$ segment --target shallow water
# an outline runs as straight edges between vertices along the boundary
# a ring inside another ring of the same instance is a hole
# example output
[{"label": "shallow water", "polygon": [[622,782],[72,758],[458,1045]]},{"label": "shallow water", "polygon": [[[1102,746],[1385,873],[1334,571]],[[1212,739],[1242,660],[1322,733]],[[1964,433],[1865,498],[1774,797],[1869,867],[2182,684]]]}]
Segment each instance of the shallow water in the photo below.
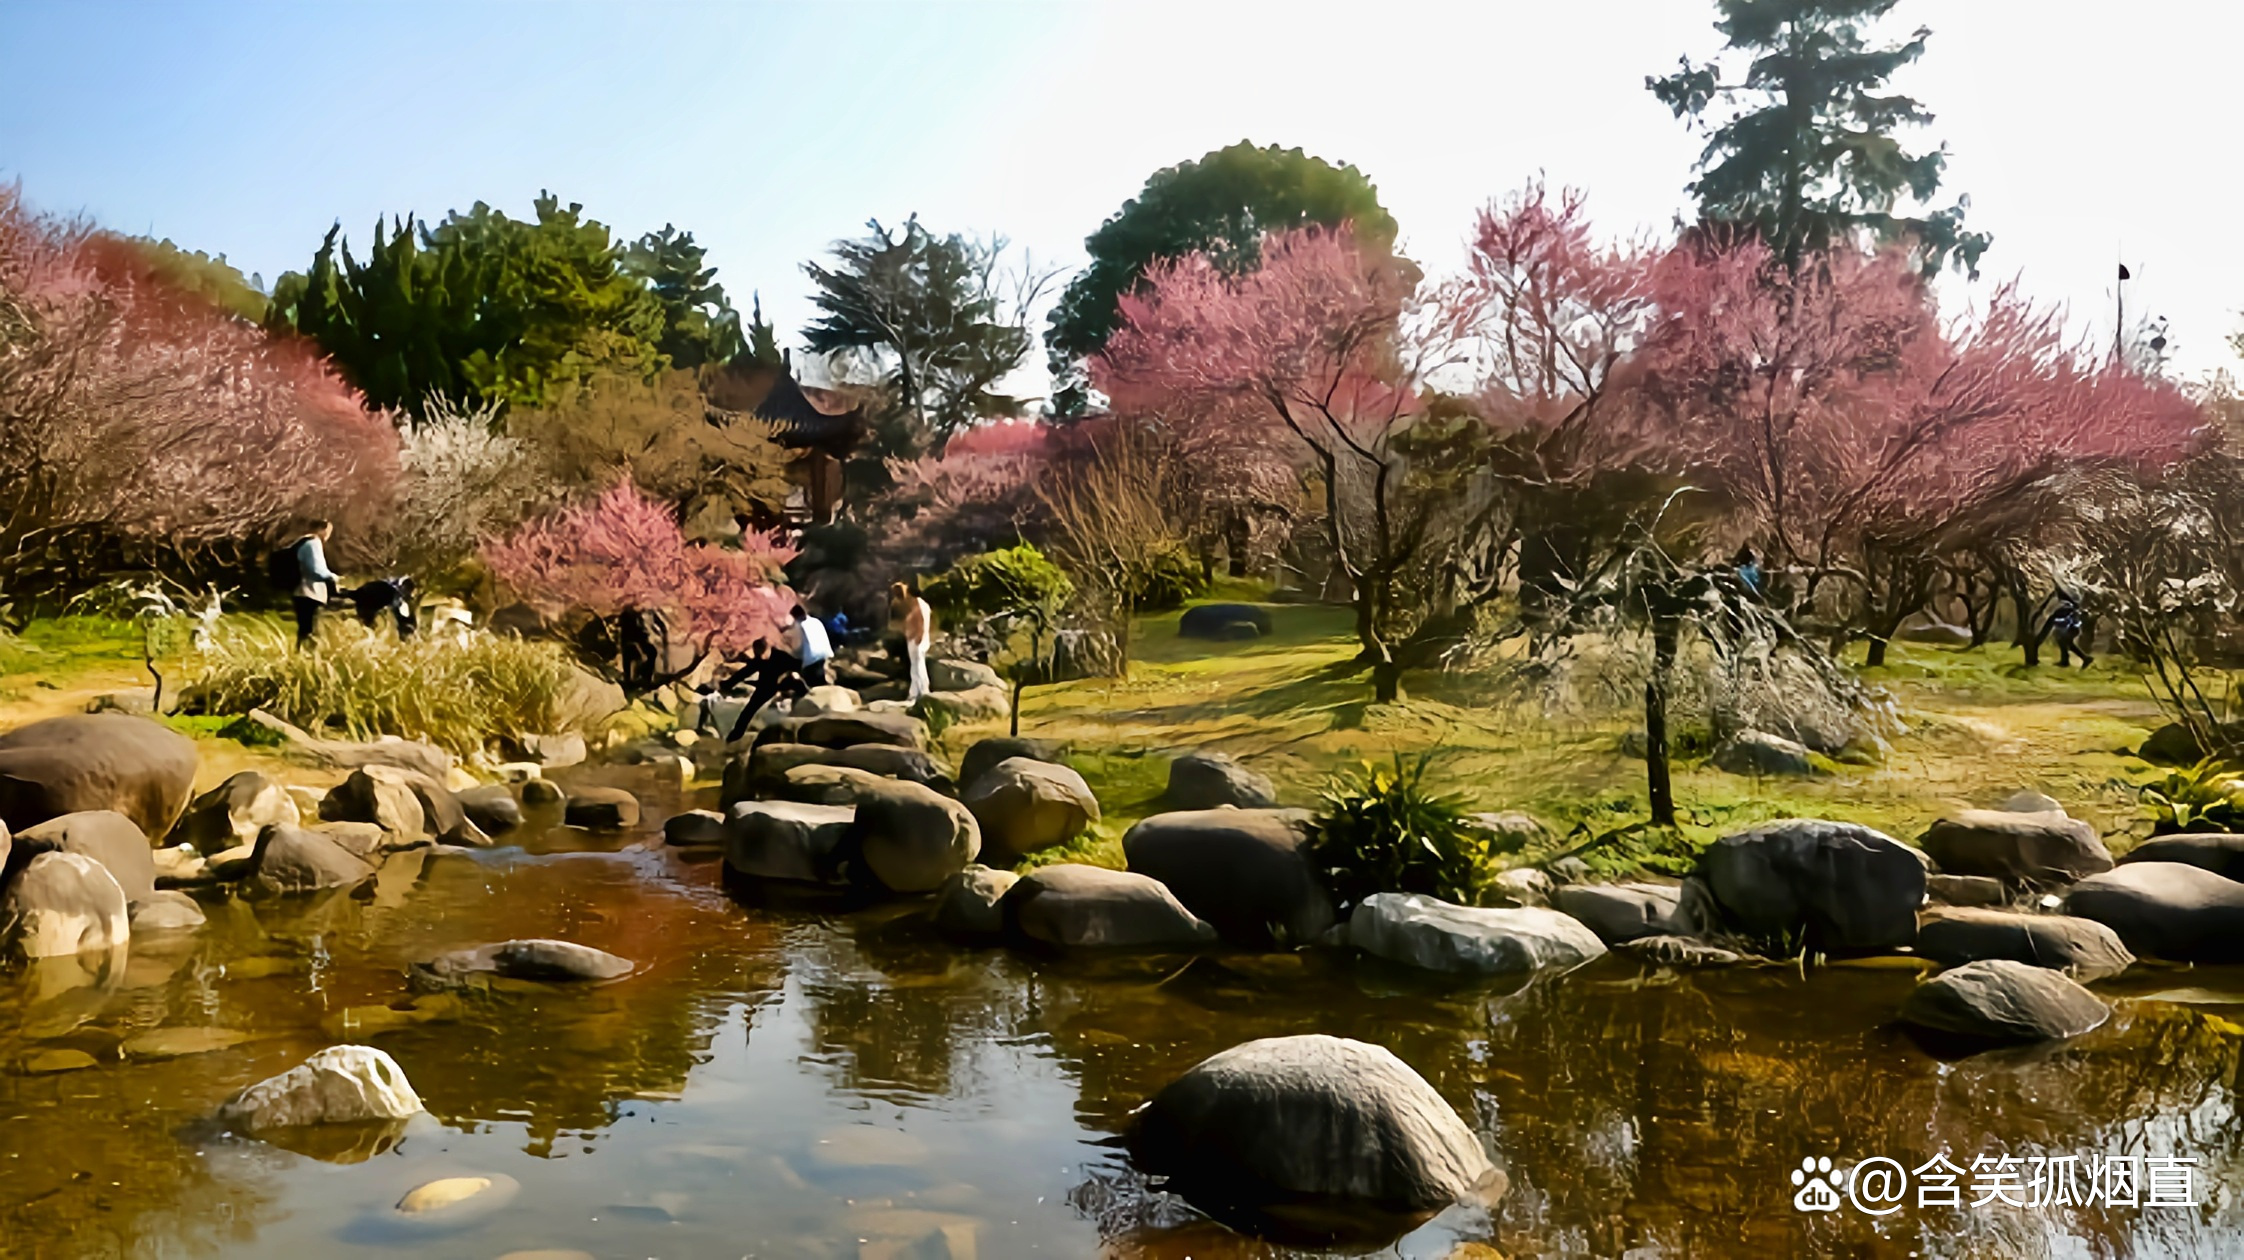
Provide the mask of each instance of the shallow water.
[{"label": "shallow water", "polygon": [[[1454,1208],[1381,1254],[1594,1256],[2244,1255],[2237,1075],[2244,1038],[2244,971],[2153,971],[2129,978],[2111,1024],[2060,1048],[1942,1063],[1888,1026],[1912,973],[1861,968],[1674,973],[1613,960],[1527,986],[1444,985],[1379,965],[1322,955],[1056,960],[946,946],[904,905],[854,912],[743,903],[720,887],[719,866],[639,836],[601,841],[541,828],[525,846],[392,863],[359,892],[253,903],[206,893],[209,926],[170,945],[144,941],[97,975],[70,961],[0,978],[0,1252],[8,1256],[495,1257],[516,1249],[572,1248],[600,1257],[828,1257],[1007,1256],[1220,1257],[1292,1254],[1230,1233],[1144,1183],[1109,1140],[1144,1097],[1203,1056],[1254,1037],[1316,1030],[1384,1044],[1426,1076],[1482,1134],[1510,1187],[1492,1209]],[[2194,1208],[1905,1208],[1886,1217],[1796,1211],[1789,1176],[1805,1157],[1892,1157],[1912,1169],[1942,1150],[1967,1169],[1974,1155],[2178,1154],[2195,1157]],[[394,1131],[319,1133],[304,1152],[222,1136],[200,1122],[227,1095],[339,1040],[369,1040],[397,1058],[433,1113]],[[519,936],[564,936],[636,959],[636,975],[596,989],[513,987],[430,1006],[430,1022],[352,1032],[343,1011],[409,1002],[406,964],[450,949]],[[521,1185],[511,1201],[446,1233],[409,1233],[388,1207],[422,1181],[503,1173]],[[58,1048],[86,1051],[96,1067],[24,1074],[26,1057]]]}]

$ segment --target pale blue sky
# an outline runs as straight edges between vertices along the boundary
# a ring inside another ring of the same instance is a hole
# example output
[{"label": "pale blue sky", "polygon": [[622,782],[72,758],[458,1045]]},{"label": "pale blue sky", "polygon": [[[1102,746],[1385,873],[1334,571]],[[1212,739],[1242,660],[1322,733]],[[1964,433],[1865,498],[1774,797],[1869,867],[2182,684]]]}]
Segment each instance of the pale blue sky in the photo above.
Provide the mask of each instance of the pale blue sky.
[{"label": "pale blue sky", "polygon": [[[628,236],[674,221],[703,241],[739,306],[757,289],[787,343],[809,314],[799,264],[872,216],[1008,236],[1043,263],[1079,264],[1081,241],[1157,168],[1242,138],[1293,145],[1364,168],[1402,225],[1405,248],[1436,272],[1453,263],[1475,207],[1537,173],[1586,188],[1599,220],[1618,230],[1666,224],[1680,206],[1697,144],[1642,88],[1644,76],[1715,48],[1711,6],[1694,0],[1244,2],[770,3],[101,3],[96,0],[0,0],[0,179],[20,179],[34,204],[218,253],[268,279],[304,264],[332,221],[362,241],[376,215],[412,210],[432,218],[481,198],[518,215],[547,187]],[[2189,370],[2233,362],[2221,339],[2244,323],[2244,246],[2237,233],[2232,79],[2244,34],[2244,6],[2171,0],[1902,0],[1895,25],[1935,28],[1927,61],[1904,82],[1941,116],[1930,133],[1951,143],[1951,189],[1972,194],[1972,224],[1995,233],[1989,280],[2017,275],[2039,300],[2068,303],[2081,330],[2108,337],[2112,264],[2123,251],[2137,274],[2129,306],[2170,316]]]}]

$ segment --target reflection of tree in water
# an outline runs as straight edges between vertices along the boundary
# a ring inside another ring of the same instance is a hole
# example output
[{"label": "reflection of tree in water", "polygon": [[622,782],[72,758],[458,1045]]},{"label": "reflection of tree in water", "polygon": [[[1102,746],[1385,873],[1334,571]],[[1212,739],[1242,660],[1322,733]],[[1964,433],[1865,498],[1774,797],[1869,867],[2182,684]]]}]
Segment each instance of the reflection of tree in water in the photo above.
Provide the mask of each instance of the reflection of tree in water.
[{"label": "reflection of tree in water", "polygon": [[789,953],[789,967],[800,991],[809,1039],[807,1059],[833,1075],[841,1089],[891,1099],[963,1096],[977,1085],[975,1049],[1014,1035],[1037,1009],[1037,987],[1028,968],[1006,953],[967,953],[937,936],[925,921],[924,907],[915,905],[900,914],[894,908],[857,915],[846,932],[803,933]]},{"label": "reflection of tree in water", "polygon": [[[1321,1031],[1385,1045],[1420,1072],[1488,1137],[1512,1184],[1499,1209],[1500,1251],[1617,1254],[1642,1246],[1675,1255],[1790,1254],[1837,1249],[1868,1254],[1959,1256],[2068,1250],[2050,1236],[2074,1236],[2097,1255],[2161,1249],[2200,1255],[2244,1228],[2234,1204],[2193,1212],[2080,1209],[1906,1209],[1879,1228],[1852,1209],[1824,1218],[1794,1212],[1788,1175],[1805,1155],[1830,1155],[1842,1163],[1884,1153],[1914,1169],[1943,1148],[1967,1170],[1973,1156],[2176,1153],[2198,1156],[2199,1199],[2236,1175],[2244,1138],[2234,1099],[2240,1040],[2191,1011],[2147,1004],[2124,1011],[2109,1027],[2065,1045],[1939,1064],[1890,1025],[1911,975],[1835,969],[1800,978],[1787,972],[1646,973],[1617,959],[1512,992],[1434,984],[1368,964],[1304,958],[1203,959],[1162,980],[1073,984],[1044,971],[1041,1020],[1082,1091],[1078,1110],[1087,1126],[1117,1133],[1136,1104],[1208,1054],[1257,1037]],[[1108,1235],[1159,1236],[1160,1213],[1091,1176],[1075,1201]]]}]

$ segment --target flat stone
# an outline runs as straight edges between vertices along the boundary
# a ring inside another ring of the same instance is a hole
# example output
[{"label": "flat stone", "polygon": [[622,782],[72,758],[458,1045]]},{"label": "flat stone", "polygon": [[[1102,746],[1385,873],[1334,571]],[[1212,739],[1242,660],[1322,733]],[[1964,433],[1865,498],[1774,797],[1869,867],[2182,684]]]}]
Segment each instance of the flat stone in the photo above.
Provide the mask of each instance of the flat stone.
[{"label": "flat stone", "polygon": [[131,930],[136,937],[166,932],[192,931],[204,925],[206,917],[199,904],[190,896],[182,892],[158,890],[150,893],[147,897],[130,905],[129,916]]},{"label": "flat stone", "polygon": [[2113,929],[2135,955],[2181,962],[2244,962],[2244,885],[2190,863],[2140,861],[2079,881],[2063,901],[2068,913],[2100,922]]},{"label": "flat stone", "polygon": [[1583,922],[1609,946],[1648,936],[1688,934],[1675,918],[1682,892],[1678,886],[1643,883],[1623,884],[1576,884],[1556,889],[1552,895],[1553,907]]},{"label": "flat stone", "polygon": [[1607,948],[1589,928],[1566,914],[1550,909],[1486,909],[1460,906],[1416,894],[1378,893],[1357,904],[1348,923],[1347,942],[1368,953],[1403,964],[1436,971],[1487,974],[1526,972],[1550,967],[1571,968],[1605,953]]},{"label": "flat stone", "polygon": [[2007,903],[2010,895],[2008,888],[2001,880],[1984,876],[1971,876],[1934,873],[1926,876],[1926,895],[1932,903],[1962,907],[1996,907]]},{"label": "flat stone", "polygon": [[1950,965],[1990,959],[2005,959],[2064,971],[2083,982],[2119,974],[2134,962],[2134,958],[2111,928],[2091,920],[2071,916],[2022,913],[1976,908],[1941,908],[1922,915],[1915,948],[1919,955]]},{"label": "flat stone", "polygon": [[1948,970],[1920,984],[1903,1004],[1900,1017],[1906,1023],[1953,1036],[2004,1042],[2030,1042],[2073,1037],[2098,1027],[2109,1018],[2111,1008],[2075,982],[2055,970],[2009,960],[1976,961]]},{"label": "flat stone", "polygon": [[78,1070],[97,1066],[97,1062],[91,1055],[79,1050],[66,1048],[58,1048],[34,1052],[23,1059],[20,1065],[22,1071],[27,1074],[47,1074]]},{"label": "flat stone", "polygon": [[2022,813],[1994,810],[1967,810],[1935,822],[1920,839],[1920,847],[1936,861],[1944,874],[1989,876],[2012,884],[2047,886],[2064,884],[2111,869],[2114,862],[2091,825],[2058,812]]},{"label": "flat stone", "polygon": [[234,1029],[217,1027],[161,1028],[126,1038],[120,1049],[127,1058],[152,1059],[175,1058],[224,1050],[251,1040],[251,1034]]},{"label": "flat stone", "polygon": [[2137,846],[2118,861],[2122,865],[2149,862],[2170,862],[2196,866],[2232,880],[2244,881],[2244,835],[2217,833],[2177,833],[2154,837]]},{"label": "flat stone", "polygon": [[1018,880],[1006,894],[1000,907],[1007,923],[1023,937],[1047,945],[1069,948],[1157,949],[1199,947],[1216,941],[1217,931],[1186,908],[1159,882],[1141,874],[1077,864],[1057,864],[1039,868]]}]

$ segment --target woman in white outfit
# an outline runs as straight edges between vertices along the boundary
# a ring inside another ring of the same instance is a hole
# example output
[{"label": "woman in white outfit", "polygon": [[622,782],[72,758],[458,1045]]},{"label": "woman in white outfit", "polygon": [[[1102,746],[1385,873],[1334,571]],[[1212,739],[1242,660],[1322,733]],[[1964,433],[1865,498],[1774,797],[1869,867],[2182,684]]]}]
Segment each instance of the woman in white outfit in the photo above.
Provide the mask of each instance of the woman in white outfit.
[{"label": "woman in white outfit", "polygon": [[911,585],[898,581],[891,586],[892,615],[901,619],[909,668],[909,699],[915,702],[929,692],[928,655],[932,634],[932,609]]}]

